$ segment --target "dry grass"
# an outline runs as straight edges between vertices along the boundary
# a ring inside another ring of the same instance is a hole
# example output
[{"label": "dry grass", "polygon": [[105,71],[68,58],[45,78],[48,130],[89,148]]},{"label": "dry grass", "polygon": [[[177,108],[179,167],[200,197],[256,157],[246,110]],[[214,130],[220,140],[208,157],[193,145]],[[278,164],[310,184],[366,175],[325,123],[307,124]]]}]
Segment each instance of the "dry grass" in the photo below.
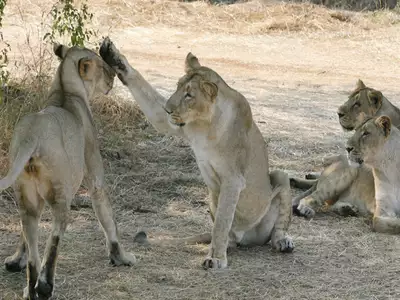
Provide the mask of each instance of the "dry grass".
[{"label": "dry grass", "polygon": [[[134,1],[102,0],[98,1],[88,0],[89,6],[98,8],[93,25],[94,29],[114,30],[118,28],[127,28],[136,26],[151,27],[159,25],[180,29],[184,28],[201,32],[216,32],[248,34],[261,34],[275,32],[301,32],[324,31],[357,30],[368,30],[385,27],[389,27],[399,23],[400,19],[398,10],[389,11],[385,10],[370,12],[352,12],[331,9],[310,3],[289,3],[272,0],[257,0],[240,2],[230,5],[213,5],[206,1],[198,1],[186,2],[174,0],[138,0]],[[10,5],[7,9],[9,15],[24,13],[24,22],[33,22],[40,15],[49,23],[48,12],[51,6],[51,2],[43,2],[31,1],[31,5],[27,6],[20,0],[16,0],[14,5]]]},{"label": "dry grass", "polygon": [[212,5],[203,1],[197,1],[189,3],[177,1],[151,1],[141,0],[133,2],[123,2],[111,0],[107,2],[107,8],[111,4],[113,14],[104,16],[108,22],[113,22],[113,27],[153,26],[159,24],[171,27],[195,29],[199,31],[206,31],[248,34],[261,34],[270,32],[329,31],[337,31],[351,28],[369,30],[377,27],[377,23],[381,26],[390,26],[399,22],[400,18],[397,12],[392,11],[361,13],[332,10],[309,3],[287,3],[275,1],[273,6],[266,1],[253,1],[231,5]]},{"label": "dry grass", "polygon": [[[199,266],[207,250],[205,246],[143,248],[132,243],[137,230],[145,229],[153,236],[164,238],[180,237],[209,230],[211,226],[207,213],[206,188],[201,178],[192,152],[185,141],[157,134],[118,81],[110,96],[96,98],[92,104],[106,170],[106,179],[124,244],[138,256],[138,264],[131,268],[114,268],[108,265],[103,236],[92,209],[78,203],[71,212],[71,222],[62,244],[56,279],[56,299],[288,299],[400,299],[397,264],[400,243],[397,237],[372,233],[367,220],[360,218],[340,218],[333,215],[318,215],[312,222],[295,217],[290,230],[297,247],[293,255],[276,254],[269,246],[232,250],[229,254],[230,269],[222,272],[206,272]],[[125,38],[124,30],[138,25],[146,27],[162,26],[194,34],[200,23],[216,45],[213,49],[218,72],[232,85],[244,93],[250,101],[255,119],[269,145],[271,165],[297,175],[319,170],[323,156],[339,151],[344,139],[335,117],[336,108],[346,99],[346,92],[360,74],[376,78],[376,69],[355,60],[351,68],[332,69],[348,79],[348,85],[329,83],[329,88],[324,89],[305,80],[306,69],[317,74],[314,78],[323,82],[325,74],[318,69],[326,67],[320,56],[315,57],[315,69],[296,65],[281,83],[260,75],[254,66],[272,74],[282,72],[283,68],[267,64],[262,54],[256,57],[261,65],[248,65],[247,57],[228,60],[221,44],[225,43],[231,52],[243,50],[211,32],[218,29],[222,33],[245,42],[251,53],[258,53],[259,43],[272,41],[280,53],[284,50],[278,47],[284,40],[286,32],[337,31],[353,30],[355,38],[335,39],[332,43],[342,43],[358,49],[357,56],[373,59],[376,55],[371,40],[360,44],[366,37],[359,30],[396,26],[396,12],[354,13],[334,11],[308,4],[278,4],[262,6],[255,2],[224,6],[211,6],[203,2],[184,3],[176,1],[96,1],[97,12],[94,26],[104,29],[107,22],[116,37]],[[40,24],[39,12],[47,9],[50,4],[33,1],[23,6],[16,2],[7,8],[13,17],[23,15],[24,19],[6,20],[12,29],[24,33],[28,31],[29,40],[19,36],[11,43],[20,45],[13,61],[19,62],[9,98],[0,108],[0,132],[4,133],[0,142],[0,175],[7,171],[6,154],[13,127],[20,115],[42,108],[48,83],[56,62],[45,48],[36,53],[42,29],[32,32],[24,27],[19,31],[15,28],[24,24]],[[0,193],[0,261],[14,252],[20,228],[17,209],[11,190]],[[140,52],[127,53],[129,59],[144,66],[153,52],[159,53],[161,68],[143,72],[150,81],[167,95],[172,92],[176,77],[167,63],[175,63],[174,57],[166,55],[167,41]],[[20,299],[24,283],[24,274],[10,274],[0,268],[0,300]],[[383,85],[393,76],[393,83],[398,76],[394,69],[387,74],[393,55],[388,46],[378,50],[391,55],[377,57],[383,66],[376,81]],[[40,250],[51,227],[51,215],[46,210],[41,223]],[[273,36],[247,37],[251,34],[277,31],[284,37],[273,42]],[[394,86],[383,93],[397,105],[395,94],[398,90]],[[269,56],[278,61],[286,59],[292,67],[291,57],[283,57],[272,50]],[[312,47],[323,47],[327,41],[314,37]],[[332,61],[338,58],[331,53],[326,54]],[[6,28],[5,32],[11,36],[12,30]],[[298,52],[300,62],[304,57]]]}]

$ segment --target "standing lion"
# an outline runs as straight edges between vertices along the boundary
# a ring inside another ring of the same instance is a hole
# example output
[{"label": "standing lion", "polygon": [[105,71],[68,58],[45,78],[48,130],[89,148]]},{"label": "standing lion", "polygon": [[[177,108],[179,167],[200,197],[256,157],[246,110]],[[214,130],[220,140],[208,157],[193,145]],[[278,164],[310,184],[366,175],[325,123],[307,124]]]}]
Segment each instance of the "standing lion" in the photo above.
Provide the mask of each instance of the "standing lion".
[{"label": "standing lion", "polygon": [[[105,234],[110,261],[115,265],[132,265],[136,260],[134,255],[124,250],[119,240],[118,231],[106,190],[103,165],[89,102],[96,92],[107,93],[112,89],[115,73],[98,55],[89,49],[76,47],[69,48],[63,45],[55,45],[54,52],[61,60],[48,94],[47,105],[42,111],[23,116],[15,127],[9,151],[10,169],[6,177],[0,180],[0,191],[12,185],[19,208],[22,228],[19,245],[14,255],[7,258],[5,264],[8,271],[20,271],[27,266],[27,285],[24,291],[24,299],[48,299],[53,295],[56,264],[60,244],[66,229],[71,201],[83,181],[87,185],[94,210]],[[40,218],[46,202],[51,207],[53,218],[51,232],[48,239],[43,258],[41,263],[38,247],[38,230]]]}]

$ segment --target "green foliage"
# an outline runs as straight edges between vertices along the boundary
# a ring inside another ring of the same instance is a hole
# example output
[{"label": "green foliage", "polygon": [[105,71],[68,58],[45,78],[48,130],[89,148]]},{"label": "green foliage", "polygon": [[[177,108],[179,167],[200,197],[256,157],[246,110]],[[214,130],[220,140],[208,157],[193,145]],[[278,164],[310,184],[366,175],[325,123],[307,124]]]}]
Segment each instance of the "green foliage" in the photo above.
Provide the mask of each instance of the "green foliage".
[{"label": "green foliage", "polygon": [[85,42],[89,41],[91,37],[98,35],[94,30],[88,29],[86,25],[92,21],[93,14],[89,12],[88,7],[85,0],[81,4],[79,8],[74,7],[73,0],[59,0],[53,6],[50,13],[53,21],[50,32],[46,33],[43,39],[52,43],[53,43],[60,37],[69,36],[69,46],[79,46],[83,47]]},{"label": "green foliage", "polygon": [[[0,104],[2,104],[3,100],[3,88],[6,84],[8,82],[9,76],[9,71],[6,69],[8,61],[8,53],[11,49],[10,44],[8,43],[4,40],[2,32],[0,32],[0,40],[2,44],[4,44],[2,48],[0,50]],[[7,3],[7,0],[0,0],[0,28],[2,28],[2,23],[4,14],[4,10]]]}]

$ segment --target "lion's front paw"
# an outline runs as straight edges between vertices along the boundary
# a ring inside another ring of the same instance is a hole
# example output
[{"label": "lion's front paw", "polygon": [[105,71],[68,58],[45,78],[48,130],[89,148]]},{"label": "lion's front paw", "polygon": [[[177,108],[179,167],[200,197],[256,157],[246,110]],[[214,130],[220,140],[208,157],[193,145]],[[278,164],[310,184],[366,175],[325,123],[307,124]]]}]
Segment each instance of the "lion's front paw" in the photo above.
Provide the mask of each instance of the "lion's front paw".
[{"label": "lion's front paw", "polygon": [[280,251],[281,252],[289,253],[293,251],[294,249],[294,244],[292,238],[288,237],[284,237],[284,238],[277,241],[274,246],[276,250]]},{"label": "lion's front paw", "polygon": [[313,218],[315,215],[315,211],[310,207],[305,204],[304,201],[301,201],[297,208],[298,215],[302,216],[309,219],[309,218]]},{"label": "lion's front paw", "polygon": [[225,269],[227,266],[227,259],[222,259],[210,257],[206,257],[202,265],[205,270],[212,269]]}]

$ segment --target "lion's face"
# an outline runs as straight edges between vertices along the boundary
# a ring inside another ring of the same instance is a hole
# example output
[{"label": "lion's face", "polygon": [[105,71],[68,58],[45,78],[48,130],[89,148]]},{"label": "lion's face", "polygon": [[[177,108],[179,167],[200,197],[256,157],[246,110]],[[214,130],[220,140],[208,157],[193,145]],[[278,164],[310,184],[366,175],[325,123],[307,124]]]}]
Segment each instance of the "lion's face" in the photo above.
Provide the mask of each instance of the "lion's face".
[{"label": "lion's face", "polygon": [[83,82],[85,88],[90,98],[95,92],[100,92],[106,94],[112,89],[115,75],[116,75],[115,71],[98,55],[94,52],[86,48],[74,47],[70,48],[64,45],[56,44],[58,45],[54,45],[54,53],[64,61],[68,60],[74,62],[74,65],[77,66],[78,72]]},{"label": "lion's face", "polygon": [[[215,102],[218,92],[218,88],[216,84],[205,79],[201,74],[196,72],[196,68],[190,69],[187,68],[187,74],[179,79],[175,93],[169,98],[164,108],[168,114],[170,123],[181,127],[192,122],[199,121],[204,121],[209,122],[211,119],[213,106]],[[198,64],[197,58],[193,56],[189,59],[195,59]]]},{"label": "lion's face", "polygon": [[377,112],[381,106],[382,102],[382,93],[371,88],[366,87],[360,79],[356,88],[345,103],[339,107],[338,112],[339,122],[343,129],[350,131],[361,125],[367,117],[375,116]]},{"label": "lion's face", "polygon": [[368,164],[372,162],[379,152],[385,143],[391,131],[391,121],[389,117],[385,116],[379,116],[381,117],[368,118],[365,123],[358,127],[353,135],[349,138],[347,142],[346,149],[348,153],[349,162],[352,164],[361,165],[364,163]]}]

